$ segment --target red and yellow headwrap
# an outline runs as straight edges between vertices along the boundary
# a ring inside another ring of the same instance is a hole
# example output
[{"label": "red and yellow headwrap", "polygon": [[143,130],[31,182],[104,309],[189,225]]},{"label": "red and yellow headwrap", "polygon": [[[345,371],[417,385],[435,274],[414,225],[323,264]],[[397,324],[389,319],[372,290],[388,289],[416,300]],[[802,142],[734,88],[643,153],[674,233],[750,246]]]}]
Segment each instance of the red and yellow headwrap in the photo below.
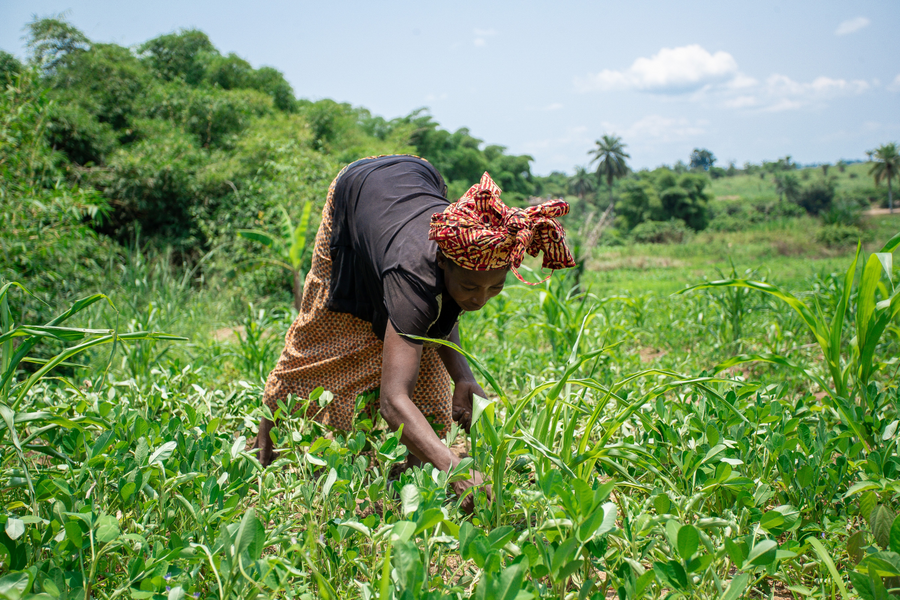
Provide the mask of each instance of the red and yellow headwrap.
[{"label": "red and yellow headwrap", "polygon": [[521,265],[525,252],[534,257],[543,250],[543,268],[558,269],[575,267],[575,261],[565,242],[565,232],[556,218],[567,214],[570,206],[562,200],[553,200],[524,209],[509,207],[500,200],[501,191],[486,171],[478,184],[474,185],[456,202],[448,206],[443,212],[432,215],[428,239],[436,241],[444,255],[461,267],[478,271],[511,268],[518,279],[525,282],[516,269]]}]

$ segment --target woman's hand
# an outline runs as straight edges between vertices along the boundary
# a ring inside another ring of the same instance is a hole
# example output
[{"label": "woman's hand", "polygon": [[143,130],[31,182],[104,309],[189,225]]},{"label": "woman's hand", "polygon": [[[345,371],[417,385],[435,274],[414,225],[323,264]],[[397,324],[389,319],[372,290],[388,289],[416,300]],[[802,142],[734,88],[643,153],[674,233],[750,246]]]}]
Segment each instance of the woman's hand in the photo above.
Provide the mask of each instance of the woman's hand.
[{"label": "woman's hand", "polygon": [[486,394],[479,384],[473,380],[464,380],[456,383],[452,400],[452,418],[456,421],[464,428],[466,432],[470,432],[473,409],[473,396],[478,395],[486,398]]},{"label": "woman's hand", "polygon": [[[487,494],[489,501],[492,495],[490,485],[485,485],[482,475],[477,471],[473,470],[469,472],[471,476],[469,479],[454,482],[450,484],[454,492],[457,496],[462,497],[470,488],[477,488],[481,487]],[[466,514],[471,515],[474,511],[474,497],[477,490],[473,489],[464,499],[460,507]]]}]

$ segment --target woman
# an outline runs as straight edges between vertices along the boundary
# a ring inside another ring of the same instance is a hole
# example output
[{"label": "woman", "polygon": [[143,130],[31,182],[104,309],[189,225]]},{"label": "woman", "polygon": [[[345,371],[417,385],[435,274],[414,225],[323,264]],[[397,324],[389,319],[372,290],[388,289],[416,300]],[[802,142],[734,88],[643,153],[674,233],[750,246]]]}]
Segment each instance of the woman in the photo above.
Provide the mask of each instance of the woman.
[{"label": "woman", "polygon": [[[458,318],[462,312],[480,310],[488,300],[502,291],[508,271],[519,266],[526,250],[533,256],[543,249],[545,269],[574,267],[574,261],[565,244],[563,230],[554,217],[565,215],[569,207],[560,200],[523,210],[506,207],[500,200],[500,191],[487,174],[456,203],[448,203],[443,179],[428,161],[407,154],[362,159],[344,168],[331,184],[316,239],[311,269],[306,279],[299,315],[289,330],[284,351],[267,381],[263,401],[274,411],[276,400],[292,395],[305,398],[319,385],[333,393],[333,400],[323,409],[311,405],[308,416],[343,431],[351,430],[357,396],[380,387],[380,412],[395,432],[403,424],[402,441],[413,456],[447,472],[461,461],[440,439],[452,416],[468,431],[471,424],[473,394],[485,396],[463,356],[449,347],[425,344],[408,336],[446,339],[459,345]],[[273,423],[263,418],[257,440],[260,461],[266,466],[275,458],[270,433]],[[457,495],[483,482],[475,472],[472,479],[454,484]]]}]

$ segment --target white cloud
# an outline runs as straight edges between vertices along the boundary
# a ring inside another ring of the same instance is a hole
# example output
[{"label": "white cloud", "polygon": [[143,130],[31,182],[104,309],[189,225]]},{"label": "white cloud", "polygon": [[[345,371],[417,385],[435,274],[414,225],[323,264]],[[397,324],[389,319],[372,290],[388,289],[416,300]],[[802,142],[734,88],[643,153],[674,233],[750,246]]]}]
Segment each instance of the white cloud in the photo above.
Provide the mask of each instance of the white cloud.
[{"label": "white cloud", "polygon": [[560,103],[551,103],[551,104],[547,106],[542,110],[549,111],[554,111],[562,109],[564,105]]},{"label": "white cloud", "polygon": [[870,20],[865,17],[858,17],[841,22],[835,32],[835,35],[842,36],[857,32],[870,24]]},{"label": "white cloud", "polygon": [[887,89],[891,91],[900,91],[900,74],[898,74],[894,79]]},{"label": "white cloud", "polygon": [[731,108],[737,109],[742,108],[749,108],[757,106],[759,101],[758,101],[757,97],[750,95],[744,95],[724,100],[724,107]]},{"label": "white cloud", "polygon": [[643,57],[636,59],[629,69],[621,71],[607,69],[575,80],[576,87],[581,91],[624,89],[659,93],[676,94],[695,91],[709,84],[722,82],[734,78],[737,74],[737,63],[729,53],[722,51],[712,54],[697,44],[674,48],[664,48],[650,58]]},{"label": "white cloud", "polygon": [[837,79],[821,76],[808,83],[797,82],[786,76],[773,73],[766,81],[765,92],[773,101],[768,110],[783,110],[802,107],[812,102],[820,101],[837,96],[856,95],[863,93],[871,88],[868,82],[861,80],[851,80]]},{"label": "white cloud", "polygon": [[649,115],[637,121],[623,131],[624,139],[633,139],[639,141],[651,141],[664,143],[692,138],[705,133],[703,121],[692,122],[685,118],[671,118],[658,115]]},{"label": "white cloud", "polygon": [[477,47],[482,47],[487,45],[487,40],[486,38],[497,35],[499,33],[494,29],[483,29],[475,28],[473,31],[475,37],[473,41],[473,45]]}]

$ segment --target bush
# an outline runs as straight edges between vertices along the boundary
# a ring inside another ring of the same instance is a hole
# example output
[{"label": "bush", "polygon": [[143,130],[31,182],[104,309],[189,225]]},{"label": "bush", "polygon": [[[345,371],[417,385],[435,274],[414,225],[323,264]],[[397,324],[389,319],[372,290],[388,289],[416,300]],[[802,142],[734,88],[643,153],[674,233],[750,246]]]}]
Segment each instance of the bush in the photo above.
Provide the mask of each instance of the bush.
[{"label": "bush", "polygon": [[862,230],[858,227],[851,225],[845,225],[837,223],[823,226],[816,234],[816,240],[820,243],[832,248],[839,248],[851,246],[857,243],[863,236]]},{"label": "bush", "polygon": [[677,219],[668,221],[646,221],[636,226],[631,232],[631,236],[634,241],[638,243],[681,243],[688,240],[692,232],[683,221]]},{"label": "bush", "polygon": [[51,146],[64,153],[70,161],[79,165],[103,164],[108,153],[112,152],[118,143],[114,130],[108,123],[100,122],[88,111],[79,105],[59,103],[52,106],[47,131],[47,138]]},{"label": "bush", "polygon": [[863,198],[844,197],[833,203],[832,207],[828,211],[821,213],[821,217],[824,224],[837,224],[858,226],[862,216],[862,211],[868,207],[868,201]]},{"label": "bush", "polygon": [[809,214],[815,216],[827,211],[831,208],[835,195],[835,184],[832,180],[822,179],[811,184],[802,190],[799,194],[796,201],[798,205],[804,209]]}]

